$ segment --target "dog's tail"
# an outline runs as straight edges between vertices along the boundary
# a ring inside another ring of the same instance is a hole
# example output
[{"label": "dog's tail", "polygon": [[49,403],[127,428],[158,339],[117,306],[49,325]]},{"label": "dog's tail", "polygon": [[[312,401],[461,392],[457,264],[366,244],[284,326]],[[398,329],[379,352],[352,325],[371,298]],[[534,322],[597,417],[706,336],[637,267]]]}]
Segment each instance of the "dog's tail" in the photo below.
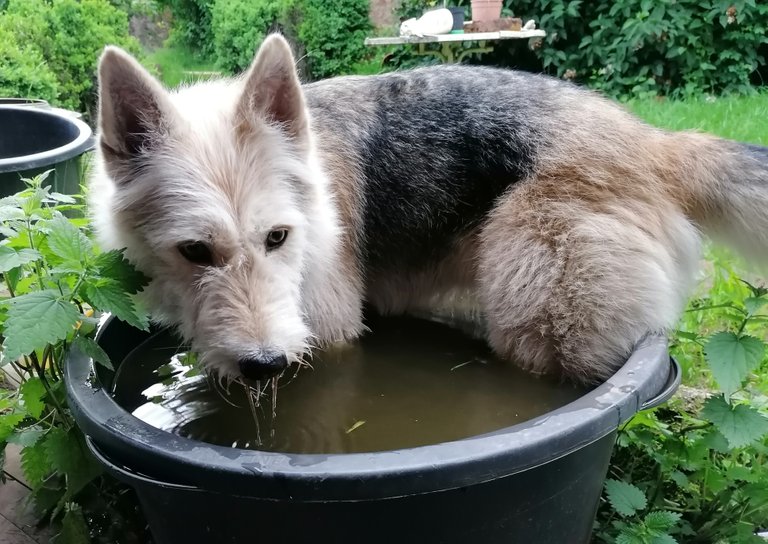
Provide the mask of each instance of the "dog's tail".
[{"label": "dog's tail", "polygon": [[668,148],[675,155],[676,173],[673,188],[687,216],[703,231],[714,239],[734,248],[749,260],[764,265],[768,264],[768,147],[739,143],[691,133],[677,133],[675,137],[675,143]]}]

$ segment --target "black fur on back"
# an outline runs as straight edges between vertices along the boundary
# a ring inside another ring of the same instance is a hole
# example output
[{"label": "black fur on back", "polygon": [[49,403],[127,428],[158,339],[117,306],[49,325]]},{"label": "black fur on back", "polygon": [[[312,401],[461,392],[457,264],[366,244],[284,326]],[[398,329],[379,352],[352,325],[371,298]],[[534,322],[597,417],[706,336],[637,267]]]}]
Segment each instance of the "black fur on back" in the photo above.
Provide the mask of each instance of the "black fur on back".
[{"label": "black fur on back", "polygon": [[[340,78],[319,93],[307,92],[309,104],[318,121],[343,134],[357,134],[354,138],[341,136],[342,145],[348,145],[359,159],[364,177],[364,234],[366,239],[364,260],[368,269],[376,271],[420,267],[442,257],[454,241],[480,222],[500,196],[513,184],[532,173],[542,131],[535,121],[542,113],[544,98],[539,95],[551,93],[552,80],[508,71],[474,67],[436,67],[369,78]],[[345,111],[333,99],[334,95],[346,103],[350,111]],[[354,130],[347,123],[365,124],[365,130]],[[361,113],[355,113],[356,104],[360,104]]]}]

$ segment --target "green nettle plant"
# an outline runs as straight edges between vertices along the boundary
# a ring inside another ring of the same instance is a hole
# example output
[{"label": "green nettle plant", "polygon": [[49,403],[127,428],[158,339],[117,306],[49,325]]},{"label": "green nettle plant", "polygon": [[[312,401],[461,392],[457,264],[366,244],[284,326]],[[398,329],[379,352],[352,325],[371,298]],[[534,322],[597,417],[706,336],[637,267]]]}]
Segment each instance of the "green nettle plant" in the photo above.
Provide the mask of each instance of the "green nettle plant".
[{"label": "green nettle plant", "polygon": [[81,196],[69,196],[53,192],[44,184],[47,174],[25,181],[27,188],[16,195],[0,199],[0,267],[5,287],[0,304],[0,329],[3,337],[2,362],[12,368],[3,377],[13,388],[0,391],[0,470],[3,464],[6,445],[15,444],[21,447],[21,464],[26,482],[32,489],[33,502],[42,519],[62,520],[62,530],[55,543],[116,542],[134,542],[138,537],[126,535],[122,529],[136,511],[127,491],[113,480],[101,477],[102,471],[90,454],[67,406],[63,377],[63,363],[73,345],[99,363],[111,368],[108,356],[92,338],[100,312],[109,312],[132,325],[146,329],[149,319],[131,298],[147,284],[148,279],[125,260],[120,251],[99,252],[89,236]]},{"label": "green nettle plant", "polygon": [[679,330],[673,337],[672,352],[687,370],[703,357],[711,374],[711,380],[697,388],[689,389],[667,406],[637,415],[621,430],[605,490],[607,500],[601,506],[596,523],[596,541],[623,544],[714,543],[720,544],[765,543],[755,532],[768,526],[768,471],[764,465],[768,456],[768,399],[765,395],[765,378],[758,372],[766,354],[766,344],[763,338],[768,317],[768,290],[737,279],[730,270],[718,267],[716,258],[715,282],[708,297],[693,300]]}]

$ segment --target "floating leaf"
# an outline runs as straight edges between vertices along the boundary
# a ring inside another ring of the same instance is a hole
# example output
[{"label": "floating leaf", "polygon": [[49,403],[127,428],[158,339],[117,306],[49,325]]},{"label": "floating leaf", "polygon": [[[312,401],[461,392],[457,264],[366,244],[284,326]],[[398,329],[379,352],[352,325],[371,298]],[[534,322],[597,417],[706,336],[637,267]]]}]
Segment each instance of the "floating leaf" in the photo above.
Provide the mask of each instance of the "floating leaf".
[{"label": "floating leaf", "polygon": [[14,359],[65,338],[77,323],[80,317],[79,309],[72,303],[60,295],[57,291],[45,290],[20,296],[9,300],[9,307],[5,324],[5,338],[4,347],[6,359]]},{"label": "floating leaf", "polygon": [[623,481],[612,479],[608,479],[605,483],[605,487],[608,499],[616,512],[623,516],[633,516],[637,511],[645,508],[647,503],[646,497],[640,489],[633,485]]},{"label": "floating leaf", "polygon": [[733,448],[743,447],[759,440],[768,433],[768,418],[752,407],[742,404],[734,406],[728,404],[722,396],[708,398],[702,410],[701,415],[714,424],[728,441],[729,445]]},{"label": "floating leaf", "polygon": [[365,424],[367,422],[364,420],[360,420],[356,422],[350,427],[350,428],[346,430],[346,434],[350,434],[352,432]]},{"label": "floating leaf", "polygon": [[721,332],[711,336],[704,348],[705,354],[715,379],[725,394],[727,398],[741,387],[742,382],[746,379],[750,371],[757,367],[762,360],[765,350],[765,345],[760,339],[747,335],[738,336],[731,332]]}]

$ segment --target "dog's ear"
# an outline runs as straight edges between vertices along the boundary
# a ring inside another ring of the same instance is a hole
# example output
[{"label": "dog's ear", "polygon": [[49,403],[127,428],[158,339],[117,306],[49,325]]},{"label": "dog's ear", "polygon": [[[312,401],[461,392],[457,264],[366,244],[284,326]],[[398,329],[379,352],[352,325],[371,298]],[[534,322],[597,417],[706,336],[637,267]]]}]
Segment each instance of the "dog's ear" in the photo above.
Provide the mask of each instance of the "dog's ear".
[{"label": "dog's ear", "polygon": [[165,90],[134,58],[119,48],[110,46],[104,50],[99,62],[99,109],[100,143],[103,151],[108,159],[128,160],[136,158],[148,150],[167,132],[173,107]]},{"label": "dog's ear", "polygon": [[302,148],[308,144],[308,120],[305,101],[296,70],[294,58],[289,45],[280,34],[272,34],[265,39],[245,77],[245,85],[238,110],[244,121],[248,122],[255,117],[278,123],[293,140]]}]

